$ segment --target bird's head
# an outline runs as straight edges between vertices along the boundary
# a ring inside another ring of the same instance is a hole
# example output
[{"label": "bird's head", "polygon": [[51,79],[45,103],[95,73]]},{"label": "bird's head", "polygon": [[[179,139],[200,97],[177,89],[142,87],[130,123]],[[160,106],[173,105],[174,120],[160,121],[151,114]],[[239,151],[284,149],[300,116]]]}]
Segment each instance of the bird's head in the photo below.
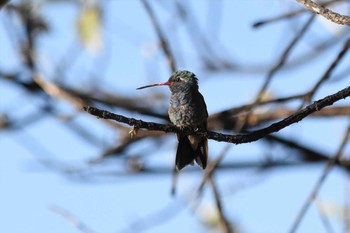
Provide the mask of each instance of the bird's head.
[{"label": "bird's head", "polygon": [[136,89],[141,89],[156,86],[169,86],[170,90],[174,93],[175,92],[183,92],[193,90],[198,90],[198,80],[195,75],[195,74],[189,71],[184,70],[182,71],[176,71],[172,74],[167,82],[149,85],[138,88]]},{"label": "bird's head", "polygon": [[168,82],[172,84],[168,86],[172,92],[184,91],[191,90],[191,89],[198,90],[198,80],[195,75],[195,74],[189,71],[175,71],[171,76],[168,81]]}]

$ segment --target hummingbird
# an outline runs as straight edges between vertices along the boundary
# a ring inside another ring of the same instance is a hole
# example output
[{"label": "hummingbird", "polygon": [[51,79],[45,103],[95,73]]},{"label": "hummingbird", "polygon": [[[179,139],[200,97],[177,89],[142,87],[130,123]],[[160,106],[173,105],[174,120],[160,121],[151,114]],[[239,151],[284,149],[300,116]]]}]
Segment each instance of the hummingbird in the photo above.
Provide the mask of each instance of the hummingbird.
[{"label": "hummingbird", "polygon": [[[195,74],[189,71],[184,70],[182,71],[175,71],[170,77],[167,82],[159,83],[136,88],[140,89],[157,86],[169,86],[171,92],[170,105],[168,111],[169,118],[172,124],[181,129],[188,128],[206,130],[207,128],[207,122],[208,114],[206,104],[202,95],[199,91],[198,80]],[[205,169],[207,165],[208,153],[208,143],[207,138],[196,135],[186,135],[180,132],[181,133],[177,133],[178,145],[176,154],[175,165],[176,169],[179,171],[189,164],[194,165],[194,161],[203,169]]]}]

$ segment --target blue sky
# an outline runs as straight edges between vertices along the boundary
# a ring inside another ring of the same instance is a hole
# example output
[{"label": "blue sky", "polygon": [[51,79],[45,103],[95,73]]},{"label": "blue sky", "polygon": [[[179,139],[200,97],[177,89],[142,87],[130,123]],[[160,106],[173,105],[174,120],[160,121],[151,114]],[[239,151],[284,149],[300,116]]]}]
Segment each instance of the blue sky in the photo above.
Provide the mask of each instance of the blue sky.
[{"label": "blue sky", "polygon": [[[197,172],[181,172],[177,198],[170,197],[171,169],[176,146],[175,135],[169,135],[162,145],[144,144],[137,145],[149,151],[157,149],[150,162],[169,166],[169,174],[136,176],[112,176],[123,164],[112,158],[91,168],[87,161],[98,157],[104,148],[114,144],[116,133],[99,120],[76,111],[63,101],[56,101],[63,115],[78,115],[76,121],[89,128],[101,142],[95,147],[70,132],[56,118],[48,117],[19,131],[0,131],[0,232],[32,233],[39,232],[81,232],[77,228],[52,210],[53,206],[69,211],[96,232],[148,232],[203,232],[207,230],[202,225],[195,209],[191,207],[196,188],[201,180],[202,173],[196,168]],[[150,83],[164,81],[169,77],[169,71],[161,51],[155,47],[157,38],[148,17],[139,1],[107,1],[102,5],[104,13],[103,43],[105,49],[97,56],[83,49],[78,39],[75,24],[80,9],[78,4],[61,1],[42,5],[40,12],[52,27],[52,31],[40,38],[38,45],[39,70],[47,80],[53,79],[56,64],[70,57],[70,51],[80,51],[77,59],[71,66],[65,81],[74,87],[89,90],[99,87],[117,95],[126,95],[144,98],[151,92],[158,92],[169,96],[168,89],[164,88],[136,91],[135,88]],[[296,168],[290,167],[259,174],[256,170],[237,170],[221,172],[216,175],[228,218],[237,224],[241,232],[285,232],[289,230],[293,221],[321,173],[324,166],[301,166]],[[218,1],[219,5],[209,1],[196,1],[188,3],[202,31],[209,35],[209,40],[223,57],[242,64],[250,63],[265,66],[270,65],[283,50],[295,31],[291,24],[281,22],[255,30],[251,26],[255,21],[273,16],[297,7],[293,1]],[[178,60],[179,69],[188,69],[196,73],[200,81],[200,90],[206,100],[209,114],[252,101],[266,73],[206,72],[199,61],[195,46],[186,35],[187,29],[182,25],[173,25],[174,13],[168,11],[171,1],[151,1],[157,16],[161,19],[162,27],[172,27],[177,38],[172,38],[176,46],[172,48]],[[338,43],[325,52],[324,56],[312,60],[294,70],[280,71],[268,90],[279,97],[307,91],[321,76],[342,47],[341,38]],[[334,153],[349,121],[343,117],[335,120],[305,120],[284,130],[280,134],[287,137],[304,141],[329,154]],[[6,112],[12,117],[19,118],[43,102],[6,82],[0,81],[0,113]],[[320,195],[322,201],[342,206],[345,200],[345,190],[350,188],[349,176],[339,169],[334,169],[325,182]],[[8,71],[15,70],[19,64],[6,27],[6,16],[3,9],[0,13],[0,39],[1,43],[0,68]],[[225,161],[245,161],[259,158],[263,160],[266,153],[266,144],[257,142],[231,147]],[[311,50],[316,39],[332,36],[337,39],[321,20],[316,20],[311,31],[292,53],[292,59],[304,51]],[[298,232],[324,232],[317,209],[312,205],[302,223]],[[349,76],[341,81],[328,83],[316,93],[315,100],[335,92],[349,85]],[[206,188],[201,206],[211,209],[214,205],[211,190]],[[214,159],[226,144],[210,141],[210,157]],[[169,205],[169,210],[156,215],[155,222],[147,231],[142,220],[160,211]],[[342,227],[340,219],[331,215],[330,220],[336,232],[341,232]],[[156,101],[155,106],[165,111],[168,103],[167,99]],[[271,156],[281,156],[284,151],[277,147],[270,147]],[[344,70],[350,57],[349,53],[334,73]],[[52,166],[52,160],[73,172],[63,172]],[[101,171],[113,174],[102,176],[90,176]],[[293,25],[297,27],[303,22],[294,19]],[[43,144],[32,153],[39,141]],[[91,80],[97,76],[97,81],[91,86]],[[349,98],[340,104],[350,104]],[[123,115],[138,116],[122,111]],[[345,152],[349,155],[350,149],[348,144]],[[210,12],[211,7],[221,13]],[[173,211],[175,217],[166,218]],[[137,153],[137,148],[127,153]]]}]

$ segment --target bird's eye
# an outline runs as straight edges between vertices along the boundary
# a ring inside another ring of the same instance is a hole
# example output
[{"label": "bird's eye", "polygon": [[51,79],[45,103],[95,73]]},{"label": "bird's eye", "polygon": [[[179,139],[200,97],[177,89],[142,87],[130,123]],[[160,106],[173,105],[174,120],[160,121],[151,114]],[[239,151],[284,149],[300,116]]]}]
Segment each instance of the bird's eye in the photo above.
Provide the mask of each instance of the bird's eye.
[{"label": "bird's eye", "polygon": [[175,81],[178,82],[182,81],[181,80],[178,76]]}]

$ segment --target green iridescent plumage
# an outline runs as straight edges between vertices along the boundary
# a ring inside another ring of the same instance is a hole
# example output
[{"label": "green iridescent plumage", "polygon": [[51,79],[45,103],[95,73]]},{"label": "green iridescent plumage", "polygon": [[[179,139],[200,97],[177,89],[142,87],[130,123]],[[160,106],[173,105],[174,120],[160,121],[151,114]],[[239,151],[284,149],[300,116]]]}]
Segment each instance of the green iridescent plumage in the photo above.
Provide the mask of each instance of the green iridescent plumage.
[{"label": "green iridescent plumage", "polygon": [[[207,109],[204,99],[198,89],[198,81],[194,73],[187,71],[176,71],[171,76],[167,82],[145,86],[137,89],[148,88],[146,87],[168,85],[172,93],[168,112],[170,120],[174,125],[180,128],[192,128],[207,129],[207,120],[208,116]],[[194,164],[194,161],[205,170],[207,164],[208,152],[208,143],[206,138],[195,135],[191,135],[187,136],[181,133],[176,134],[179,142],[177,150],[175,163],[178,170],[180,170],[189,164]]]}]

